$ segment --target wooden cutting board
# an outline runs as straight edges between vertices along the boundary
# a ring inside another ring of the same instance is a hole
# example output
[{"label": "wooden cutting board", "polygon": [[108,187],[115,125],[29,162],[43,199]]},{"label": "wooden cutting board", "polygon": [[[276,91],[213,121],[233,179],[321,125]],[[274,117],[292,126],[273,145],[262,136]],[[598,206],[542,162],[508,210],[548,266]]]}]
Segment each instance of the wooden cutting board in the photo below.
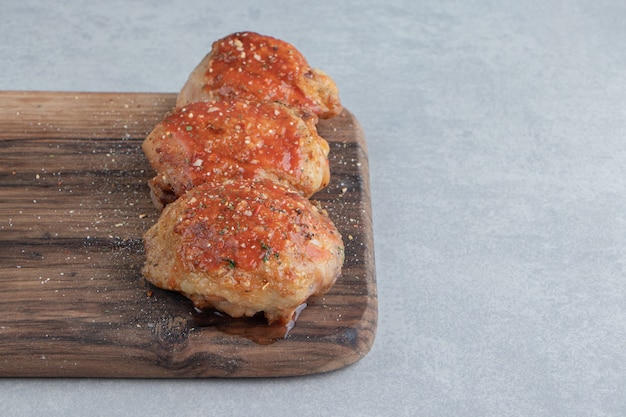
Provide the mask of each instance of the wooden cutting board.
[{"label": "wooden cutting board", "polygon": [[154,174],[140,148],[145,135],[174,106],[175,94],[38,92],[0,92],[0,377],[255,377],[301,375],[330,371],[352,364],[368,353],[374,340],[377,321],[377,300],[366,142],[359,124],[349,111],[319,124],[318,130],[331,144],[330,156],[332,177],[330,187],[312,197],[322,203],[342,234],[346,245],[346,259],[342,275],[327,295],[311,299],[293,328],[285,336],[280,329],[271,328],[260,318],[232,319],[214,312],[197,312],[185,297],[155,288],[143,280],[140,271],[144,258],[142,235],[157,219],[158,213],[151,203],[146,182]]}]

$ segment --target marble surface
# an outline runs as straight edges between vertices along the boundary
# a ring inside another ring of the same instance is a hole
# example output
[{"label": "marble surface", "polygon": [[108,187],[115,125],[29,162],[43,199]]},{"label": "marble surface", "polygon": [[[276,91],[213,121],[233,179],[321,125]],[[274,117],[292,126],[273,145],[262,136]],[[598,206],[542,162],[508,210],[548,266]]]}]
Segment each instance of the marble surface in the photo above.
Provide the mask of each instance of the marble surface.
[{"label": "marble surface", "polygon": [[357,364],[336,372],[303,378],[239,380],[180,380],[0,379],[0,409],[5,416],[126,415],[384,416],[625,416],[626,412],[626,46],[626,1],[581,1],[338,1],[295,2],[286,0],[262,2],[138,1],[105,1],[3,1],[0,31],[0,90],[146,91],[176,92],[214,40],[236,30],[254,30],[293,42],[314,66],[325,69],[338,83],[344,104],[361,120],[369,146],[379,300],[379,328],[373,350]]}]

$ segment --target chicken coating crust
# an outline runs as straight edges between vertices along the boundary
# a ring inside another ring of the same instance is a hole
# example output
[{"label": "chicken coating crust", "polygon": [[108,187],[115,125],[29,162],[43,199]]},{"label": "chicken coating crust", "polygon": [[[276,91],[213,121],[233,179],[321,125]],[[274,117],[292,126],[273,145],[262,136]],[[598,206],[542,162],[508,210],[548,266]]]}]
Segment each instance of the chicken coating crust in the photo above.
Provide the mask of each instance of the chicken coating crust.
[{"label": "chicken coating crust", "polygon": [[265,102],[251,102],[240,100],[226,99],[212,102],[195,102],[173,110],[153,130],[145,140],[142,146],[150,164],[158,173],[149,183],[154,203],[159,209],[179,197],[189,189],[215,177],[230,178],[240,177],[251,178],[268,178],[291,187],[309,197],[326,186],[331,178],[328,158],[329,144],[317,134],[315,115],[303,120],[294,110],[279,103]]},{"label": "chicken coating crust", "polygon": [[176,106],[181,107],[194,101],[237,97],[255,101],[277,101],[305,112],[311,112],[322,118],[330,118],[340,113],[342,109],[336,84],[327,74],[318,69],[311,68],[302,54],[291,44],[281,40],[251,32],[238,32],[214,42],[211,50],[192,72],[178,95]]},{"label": "chicken coating crust", "polygon": [[216,180],[199,185],[165,208],[158,221],[144,235],[147,260],[142,271],[146,279],[160,288],[179,292],[191,299],[197,308],[214,308],[235,317],[251,316],[262,311],[270,323],[288,323],[298,307],[313,295],[323,294],[332,286],[340,274],[344,258],[344,248],[340,234],[324,210],[309,200],[287,188],[268,180],[242,179]]}]

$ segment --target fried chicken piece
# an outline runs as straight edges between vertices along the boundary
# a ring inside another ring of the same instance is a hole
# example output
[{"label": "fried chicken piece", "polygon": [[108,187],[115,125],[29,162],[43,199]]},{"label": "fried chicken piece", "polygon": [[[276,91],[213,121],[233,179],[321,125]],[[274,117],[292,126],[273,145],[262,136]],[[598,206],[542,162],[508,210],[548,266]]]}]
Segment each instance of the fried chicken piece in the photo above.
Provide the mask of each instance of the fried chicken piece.
[{"label": "fried chicken piece", "polygon": [[311,296],[326,293],[340,274],[344,258],[344,249],[340,234],[325,212],[311,201],[287,188],[267,180],[234,179],[230,180],[215,180],[198,186],[165,208],[158,221],[144,235],[147,260],[143,268],[145,278],[158,287],[179,292],[189,298],[200,309],[213,308],[235,317],[252,316],[262,311],[270,323],[288,324],[296,310]]},{"label": "fried chicken piece", "polygon": [[311,68],[302,54],[292,45],[281,40],[251,32],[235,33],[213,43],[212,49],[192,72],[178,96],[176,106],[181,107],[194,101],[238,97],[253,101],[277,101],[315,114],[321,118],[330,118],[340,113],[342,109],[336,85],[330,77],[321,70]]},{"label": "fried chicken piece", "polygon": [[175,200],[189,189],[215,177],[230,178],[240,177],[253,178],[268,178],[291,187],[309,197],[326,186],[330,178],[328,157],[329,149],[328,143],[317,134],[315,115],[304,120],[294,110],[278,103],[266,102],[255,103],[239,100],[225,99],[213,102],[197,102],[175,109],[156,126],[143,143],[143,150],[157,174],[149,183],[154,204],[159,208]]}]

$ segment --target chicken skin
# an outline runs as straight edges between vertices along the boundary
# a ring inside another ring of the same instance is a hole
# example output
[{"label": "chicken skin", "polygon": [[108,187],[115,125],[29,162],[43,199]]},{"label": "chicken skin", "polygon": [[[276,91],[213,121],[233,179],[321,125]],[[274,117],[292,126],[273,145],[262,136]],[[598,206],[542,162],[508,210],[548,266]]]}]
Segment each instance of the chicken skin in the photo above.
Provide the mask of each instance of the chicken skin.
[{"label": "chicken skin", "polygon": [[320,118],[330,118],[340,113],[342,109],[337,88],[333,80],[321,70],[311,68],[304,57],[293,45],[281,40],[251,32],[241,32],[232,34],[213,43],[211,50],[192,72],[179,94],[176,105],[180,107],[196,101],[238,97],[253,101],[277,101],[305,112],[315,114]]},{"label": "chicken skin", "polygon": [[159,219],[144,235],[147,260],[142,271],[147,280],[160,288],[180,292],[191,300],[200,309],[213,308],[235,317],[250,317],[262,311],[270,323],[288,324],[295,312],[310,296],[324,293],[333,285],[340,273],[344,258],[344,247],[339,233],[325,211],[297,192],[266,179],[216,179],[197,186],[176,201],[166,206]]},{"label": "chicken skin", "polygon": [[329,149],[328,143],[318,135],[315,125],[316,119],[313,115],[305,120],[290,108],[278,103],[225,99],[211,102],[195,102],[173,110],[156,126],[143,143],[143,150],[157,174],[149,183],[154,204],[159,208],[173,201],[192,188],[214,178],[266,178],[289,186],[308,197],[326,186],[330,178],[328,157]]}]

